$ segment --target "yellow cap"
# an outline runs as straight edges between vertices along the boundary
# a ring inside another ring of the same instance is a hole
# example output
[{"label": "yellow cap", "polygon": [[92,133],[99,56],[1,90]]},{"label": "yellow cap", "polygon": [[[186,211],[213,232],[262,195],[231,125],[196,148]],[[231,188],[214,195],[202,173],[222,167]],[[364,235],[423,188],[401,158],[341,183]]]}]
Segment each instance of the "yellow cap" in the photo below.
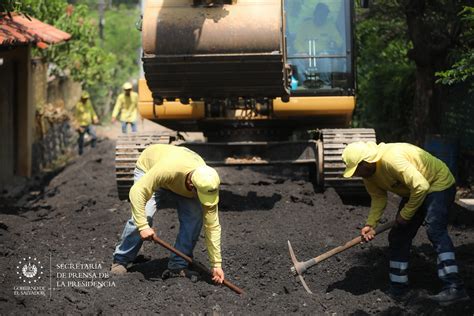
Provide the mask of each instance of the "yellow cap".
[{"label": "yellow cap", "polygon": [[123,84],[123,89],[126,90],[131,90],[132,88],[132,84],[128,82],[127,82]]},{"label": "yellow cap", "polygon": [[191,180],[197,191],[198,197],[201,203],[206,206],[212,206],[216,205],[219,201],[219,191],[220,179],[218,174],[214,168],[207,166],[202,166],[195,169],[192,175]]},{"label": "yellow cap", "polygon": [[379,146],[374,142],[366,142],[358,141],[360,142],[349,143],[343,151],[342,155],[342,159],[346,166],[346,168],[342,176],[346,178],[352,177],[358,165],[361,161],[365,161],[371,163],[375,162],[379,160],[382,154],[379,150]]},{"label": "yellow cap", "polygon": [[84,99],[88,99],[90,96],[88,92],[87,91],[83,91],[81,95],[81,98]]}]

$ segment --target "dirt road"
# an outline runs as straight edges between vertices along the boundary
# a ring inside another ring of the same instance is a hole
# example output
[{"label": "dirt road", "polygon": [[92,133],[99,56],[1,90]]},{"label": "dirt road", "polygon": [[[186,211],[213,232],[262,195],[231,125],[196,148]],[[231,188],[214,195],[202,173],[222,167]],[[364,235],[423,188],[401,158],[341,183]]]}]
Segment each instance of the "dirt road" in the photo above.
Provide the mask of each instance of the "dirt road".
[{"label": "dirt road", "polygon": [[[114,277],[107,275],[113,250],[125,222],[130,216],[129,203],[118,201],[114,180],[114,141],[102,140],[94,150],[88,149],[85,155],[73,162],[43,185],[32,186],[23,196],[14,200],[8,199],[9,192],[3,192],[0,208],[0,314],[159,314],[266,315],[270,314],[391,315],[474,315],[473,303],[462,304],[442,309],[425,298],[440,289],[435,266],[436,256],[422,228],[414,243],[409,277],[414,290],[407,302],[397,303],[383,293],[388,281],[386,235],[325,261],[308,272],[305,279],[315,294],[309,296],[289,272],[291,264],[286,243],[290,239],[300,260],[315,256],[356,236],[367,215],[368,207],[344,205],[332,189],[317,195],[303,176],[290,170],[219,169],[222,181],[220,212],[224,269],[228,278],[247,292],[242,298],[227,289],[215,286],[205,281],[193,283],[186,279],[161,280],[160,276],[166,267],[168,252],[147,242],[138,261],[126,276]],[[450,232],[456,246],[460,269],[470,295],[474,297],[474,214],[458,209],[452,209]],[[170,242],[174,241],[179,226],[173,204],[165,203],[154,218],[159,236]],[[195,259],[208,263],[202,235],[195,250]],[[385,219],[393,218],[396,201],[392,200]]]}]

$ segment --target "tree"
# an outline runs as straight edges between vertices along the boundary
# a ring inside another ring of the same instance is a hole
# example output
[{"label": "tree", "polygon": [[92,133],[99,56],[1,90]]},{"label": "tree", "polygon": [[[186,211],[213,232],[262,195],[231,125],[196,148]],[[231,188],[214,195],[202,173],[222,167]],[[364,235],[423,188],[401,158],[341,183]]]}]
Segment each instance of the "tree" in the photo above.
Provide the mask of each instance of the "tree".
[{"label": "tree", "polygon": [[409,119],[412,114],[412,103],[414,91],[414,78],[415,65],[406,56],[410,47],[404,15],[396,3],[390,1],[380,2],[372,3],[370,10],[358,10],[356,27],[357,63],[357,81],[358,85],[357,106],[353,121],[355,127],[363,126],[375,128],[377,132],[377,138],[381,141],[409,141],[408,127],[410,123]]},{"label": "tree", "polygon": [[[105,13],[106,24],[104,30],[104,39],[102,43],[99,38],[99,19],[97,11],[97,0],[79,1],[53,0],[7,0],[1,5],[4,11],[13,12],[19,12],[39,19],[71,34],[73,39],[64,44],[50,47],[46,50],[34,50],[35,55],[45,57],[50,62],[58,66],[53,68],[57,73],[65,71],[75,80],[82,83],[83,88],[89,90],[97,111],[104,116],[108,116],[111,100],[116,93],[121,90],[122,83],[137,76],[139,69],[138,65],[140,42],[140,34],[134,26],[140,16],[136,1],[114,1],[106,0],[108,8]],[[122,2],[118,7],[112,4]]]},{"label": "tree", "polygon": [[[123,5],[109,7],[105,12],[104,38],[101,42],[97,37],[96,45],[102,47],[105,51],[113,54],[116,58],[113,68],[115,69],[114,75],[109,82],[108,100],[112,100],[118,93],[122,91],[121,87],[124,82],[132,80],[138,77],[139,73],[139,61],[141,41],[140,34],[135,25],[140,16],[140,12],[137,7],[130,7]],[[98,22],[99,18],[97,11],[92,11],[89,17]],[[109,111],[108,105],[106,111]]]},{"label": "tree", "polygon": [[114,75],[114,65],[116,61],[115,55],[104,50],[96,45],[96,41],[98,36],[97,27],[94,21],[88,18],[89,10],[87,6],[79,5],[74,7],[66,2],[66,0],[27,0],[17,1],[9,0],[7,9],[26,14],[52,25],[72,35],[71,40],[61,45],[54,45],[45,50],[34,49],[34,55],[43,57],[56,66],[53,71],[59,73],[64,71],[69,72],[71,76],[74,80],[82,83],[84,89],[88,89],[99,86],[106,87]]},{"label": "tree", "polygon": [[458,14],[467,3],[462,0],[403,0],[402,4],[406,17],[409,37],[414,47],[408,51],[408,57],[416,63],[416,71],[415,75],[416,81],[415,94],[413,108],[413,114],[412,133],[415,143],[422,146],[427,133],[440,133],[442,115],[445,111],[444,105],[438,102],[442,90],[436,83],[435,73],[446,68],[449,52],[456,48],[463,30],[464,24],[461,18]]},{"label": "tree", "polygon": [[[452,56],[457,56],[457,61],[461,63],[458,69],[468,73],[471,66],[472,40],[468,41],[466,22],[459,14],[467,0],[380,0],[373,3],[368,13],[360,16],[362,20],[358,25],[358,46],[361,57],[358,58],[359,99],[363,108],[357,112],[357,122],[370,121],[374,125],[380,125],[380,112],[389,115],[381,121],[390,123],[380,127],[387,138],[397,138],[407,131],[411,132],[409,136],[400,138],[423,146],[426,133],[441,133],[442,120],[447,106],[442,95],[448,92],[444,86],[436,82],[436,73],[440,73],[441,78],[447,81],[455,79],[453,71],[443,72],[452,65]],[[397,119],[396,112],[408,116],[412,119],[404,122],[403,118]],[[382,83],[399,86],[388,89]],[[388,135],[388,128],[394,128],[394,135]],[[387,110],[388,104],[394,107],[391,112]],[[467,73],[455,72],[462,77]],[[384,92],[382,97],[378,92]]]},{"label": "tree", "polygon": [[471,91],[474,87],[472,87],[474,75],[474,7],[465,7],[460,14],[465,24],[465,32],[461,34],[461,45],[452,55],[453,64],[451,68],[445,71],[441,71],[436,74],[439,78],[438,82],[447,85],[452,85],[458,83],[465,82],[469,80],[471,81]]}]

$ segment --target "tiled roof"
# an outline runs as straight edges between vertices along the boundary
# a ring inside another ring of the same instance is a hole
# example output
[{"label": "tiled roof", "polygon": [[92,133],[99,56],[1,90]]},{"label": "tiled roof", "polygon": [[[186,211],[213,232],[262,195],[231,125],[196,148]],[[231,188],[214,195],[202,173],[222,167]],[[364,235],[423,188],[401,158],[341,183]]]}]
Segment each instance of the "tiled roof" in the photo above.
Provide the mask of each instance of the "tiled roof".
[{"label": "tiled roof", "polygon": [[56,28],[50,25],[33,18],[29,19],[20,15],[12,14],[11,19],[8,15],[0,14],[0,46],[15,46],[24,44],[33,43],[42,48],[46,48],[50,44],[54,44],[69,40],[71,35]]}]

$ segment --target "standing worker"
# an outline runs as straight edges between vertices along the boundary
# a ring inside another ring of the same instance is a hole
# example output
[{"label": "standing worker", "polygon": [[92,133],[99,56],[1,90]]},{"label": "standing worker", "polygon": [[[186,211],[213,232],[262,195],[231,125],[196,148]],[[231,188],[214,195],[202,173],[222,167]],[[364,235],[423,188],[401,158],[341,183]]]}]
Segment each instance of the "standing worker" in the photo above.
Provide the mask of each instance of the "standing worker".
[{"label": "standing worker", "polygon": [[346,166],[343,176],[347,178],[354,176],[362,177],[366,188],[371,197],[371,206],[366,225],[361,230],[361,234],[366,241],[373,239],[375,234],[374,229],[377,225],[383,213],[387,203],[387,190],[403,197],[396,218],[397,225],[389,232],[390,267],[389,272],[390,282],[389,295],[396,299],[402,299],[408,291],[408,277],[407,273],[410,250],[412,241],[421,225],[425,223],[427,235],[438,255],[437,260],[438,275],[443,284],[443,289],[439,294],[429,297],[444,306],[460,301],[469,300],[462,280],[458,273],[458,268],[455,258],[454,247],[447,230],[449,208],[453,205],[455,193],[455,180],[449,169],[443,162],[422,149],[408,143],[376,144],[372,142],[357,142],[347,145],[342,154],[342,158]]},{"label": "standing worker", "polygon": [[92,124],[98,124],[99,121],[95,111],[90,101],[90,96],[87,91],[83,91],[80,101],[76,104],[74,116],[77,126],[77,130],[79,134],[78,143],[78,149],[79,155],[83,155],[84,138],[86,132],[91,138],[91,147],[95,147],[97,139],[95,131]]},{"label": "standing worker", "polygon": [[[154,213],[165,193],[176,201],[180,225],[175,247],[186,255],[192,257],[194,248],[198,239],[204,222],[205,238],[214,281],[220,283],[224,281],[224,273],[221,267],[222,262],[220,245],[221,231],[218,215],[219,192],[220,178],[214,169],[206,165],[203,159],[196,153],[184,147],[161,144],[156,144],[148,147],[143,151],[137,161],[134,173],[134,184],[131,189],[129,196],[131,204],[132,217],[126,224],[119,244],[115,249],[111,270],[112,274],[125,274],[127,265],[135,259],[141,247],[143,240],[152,240],[155,233],[151,227]],[[168,269],[163,274],[163,278],[174,277],[183,277],[196,278],[197,273],[188,269],[188,263],[181,257],[171,253],[168,264]]]},{"label": "standing worker", "polygon": [[118,115],[120,114],[119,120],[121,121],[122,129],[122,133],[127,134],[127,125],[130,124],[132,133],[137,131],[137,127],[136,123],[137,119],[138,97],[138,94],[132,90],[132,84],[128,82],[123,84],[123,88],[124,92],[119,95],[113,110],[112,117],[112,124],[116,121]]}]

